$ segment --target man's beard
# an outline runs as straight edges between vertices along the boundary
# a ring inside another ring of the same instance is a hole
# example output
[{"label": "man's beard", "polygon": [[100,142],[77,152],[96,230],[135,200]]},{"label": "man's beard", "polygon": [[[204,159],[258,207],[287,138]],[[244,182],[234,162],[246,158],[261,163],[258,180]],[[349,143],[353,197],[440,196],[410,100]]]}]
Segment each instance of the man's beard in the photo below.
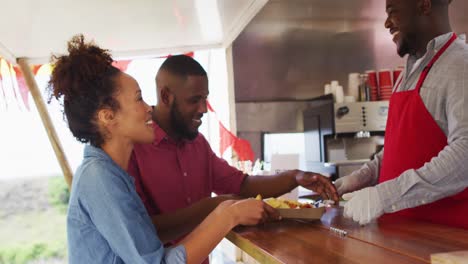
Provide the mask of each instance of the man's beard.
[{"label": "man's beard", "polygon": [[418,31],[414,29],[410,31],[408,31],[402,36],[400,41],[401,43],[400,47],[398,49],[398,56],[403,57],[407,54],[411,55],[415,55],[417,43],[419,39],[420,38],[418,33],[415,33]]},{"label": "man's beard", "polygon": [[177,134],[183,138],[190,140],[191,140],[195,139],[198,135],[198,130],[196,131],[191,131],[188,126],[184,121],[184,119],[182,115],[178,109],[176,100],[174,100],[174,102],[170,110],[171,121],[171,125]]},{"label": "man's beard", "polygon": [[409,41],[407,37],[403,37],[400,41],[402,42],[398,48],[397,52],[400,57],[404,57],[406,54],[410,54],[412,53],[412,49],[411,49]]}]

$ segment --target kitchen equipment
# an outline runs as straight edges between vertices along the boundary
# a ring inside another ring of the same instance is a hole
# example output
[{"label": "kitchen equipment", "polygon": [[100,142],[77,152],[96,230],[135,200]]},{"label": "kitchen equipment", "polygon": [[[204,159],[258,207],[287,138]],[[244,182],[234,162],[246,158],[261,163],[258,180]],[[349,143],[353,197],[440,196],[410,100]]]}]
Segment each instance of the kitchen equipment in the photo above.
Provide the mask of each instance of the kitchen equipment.
[{"label": "kitchen equipment", "polygon": [[334,104],[334,121],[335,133],[353,133],[361,131],[385,131],[388,111],[388,101],[378,101],[374,102],[358,102]]},{"label": "kitchen equipment", "polygon": [[346,175],[359,168],[365,163],[371,160],[374,154],[381,150],[384,144],[384,135],[388,111],[388,101],[362,102],[355,102],[336,104],[333,103],[333,99],[329,96],[317,101],[312,104],[303,112],[304,138],[306,147],[305,151],[306,163],[307,169],[314,171],[318,163],[320,163],[333,170],[332,176],[335,178]]}]

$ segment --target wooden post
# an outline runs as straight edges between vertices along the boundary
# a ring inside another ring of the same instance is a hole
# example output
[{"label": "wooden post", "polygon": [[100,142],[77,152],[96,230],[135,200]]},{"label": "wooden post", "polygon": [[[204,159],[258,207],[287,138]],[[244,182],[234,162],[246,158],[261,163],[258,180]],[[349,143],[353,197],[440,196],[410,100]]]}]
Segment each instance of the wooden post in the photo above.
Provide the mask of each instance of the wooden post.
[{"label": "wooden post", "polygon": [[20,68],[23,73],[24,77],[35,103],[51,144],[55,153],[62,170],[64,174],[65,180],[71,190],[72,173],[59,139],[48,112],[45,104],[38,87],[31,69],[26,59],[24,58],[19,58],[17,62]]}]

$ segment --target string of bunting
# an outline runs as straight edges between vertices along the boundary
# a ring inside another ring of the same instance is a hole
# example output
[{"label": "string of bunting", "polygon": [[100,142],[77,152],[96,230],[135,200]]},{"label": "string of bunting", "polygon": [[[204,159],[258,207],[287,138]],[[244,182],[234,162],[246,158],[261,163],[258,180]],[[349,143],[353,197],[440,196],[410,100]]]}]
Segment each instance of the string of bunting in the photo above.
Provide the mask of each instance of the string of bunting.
[{"label": "string of bunting", "polygon": [[[30,111],[29,98],[29,90],[22,72],[18,66],[14,66],[0,57],[0,92],[4,102],[5,109],[8,109],[8,104],[6,88],[3,81],[6,77],[11,79],[10,92],[18,103],[19,105],[18,92],[26,109]],[[237,154],[239,162],[249,160],[253,162],[255,156],[249,141],[236,136],[223,125],[211,105],[207,102],[208,110],[213,113],[219,124],[220,144],[220,150],[221,156],[230,147],[232,147],[233,151]],[[114,66],[124,72],[128,69],[128,67],[132,60],[121,60],[112,62]],[[34,75],[38,75],[37,74],[42,65],[33,65],[32,70]],[[189,53],[185,53],[185,55],[193,57],[194,53],[190,51]],[[158,57],[161,58],[166,58],[171,56],[170,54],[170,55]],[[17,89],[14,88],[17,84]]]},{"label": "string of bunting", "polygon": [[[22,72],[18,66],[14,66],[10,63],[0,57],[0,93],[2,97],[4,104],[5,109],[8,109],[7,91],[3,81],[6,77],[10,79],[10,92],[13,96],[16,102],[20,105],[20,101],[18,99],[18,92],[21,97],[23,103],[25,107],[28,111],[30,110],[29,99],[29,90]],[[113,62],[113,66],[120,69],[121,71],[125,72],[132,60],[119,60]],[[33,74],[36,75],[43,64],[38,65],[33,65],[32,68]],[[193,57],[195,52],[189,52],[184,54]],[[171,56],[171,54],[164,56],[157,57],[160,58],[166,58]],[[17,86],[17,89],[14,87]]]}]

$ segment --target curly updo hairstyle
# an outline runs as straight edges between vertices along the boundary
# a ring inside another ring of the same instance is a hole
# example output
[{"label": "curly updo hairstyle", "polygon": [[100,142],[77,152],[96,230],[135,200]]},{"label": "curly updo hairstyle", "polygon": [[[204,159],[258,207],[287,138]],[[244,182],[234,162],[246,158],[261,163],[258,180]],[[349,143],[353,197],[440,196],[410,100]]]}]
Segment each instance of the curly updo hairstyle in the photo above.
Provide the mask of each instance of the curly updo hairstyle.
[{"label": "curly updo hairstyle", "polygon": [[94,146],[99,147],[104,143],[104,136],[97,126],[97,113],[99,109],[108,108],[116,112],[119,108],[119,104],[115,97],[118,90],[116,78],[121,71],[112,65],[113,61],[108,51],[100,48],[92,42],[86,43],[83,35],[75,35],[68,43],[68,55],[58,56],[54,55],[50,58],[53,69],[49,83],[47,88],[49,92],[49,104],[53,97],[62,104],[64,117],[68,123],[69,128],[75,138],[82,143],[89,143]]}]

